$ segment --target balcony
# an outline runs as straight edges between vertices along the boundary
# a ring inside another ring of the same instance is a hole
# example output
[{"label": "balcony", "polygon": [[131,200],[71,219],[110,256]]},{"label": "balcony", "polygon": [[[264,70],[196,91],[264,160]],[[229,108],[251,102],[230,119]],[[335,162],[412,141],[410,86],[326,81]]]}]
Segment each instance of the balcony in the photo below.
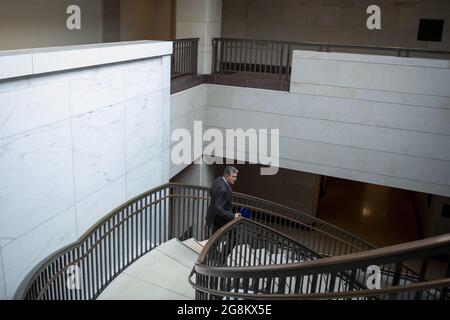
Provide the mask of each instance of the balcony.
[{"label": "balcony", "polygon": [[198,54],[198,48],[199,38],[193,38],[191,39],[181,39],[173,41],[173,52],[171,60],[171,94],[173,94],[185,90],[203,83],[203,76],[197,76]]},{"label": "balcony", "polygon": [[212,40],[213,54],[211,63],[212,73],[207,75],[197,76],[197,65],[198,39],[182,39],[174,41],[174,48],[172,78],[172,94],[199,84],[205,83],[284,91],[290,91],[293,51],[298,50],[344,53],[366,54],[412,58],[427,58],[446,59],[450,58],[450,52],[432,50],[395,47],[384,47],[330,44],[322,43],[307,43],[244,39],[216,38]]}]

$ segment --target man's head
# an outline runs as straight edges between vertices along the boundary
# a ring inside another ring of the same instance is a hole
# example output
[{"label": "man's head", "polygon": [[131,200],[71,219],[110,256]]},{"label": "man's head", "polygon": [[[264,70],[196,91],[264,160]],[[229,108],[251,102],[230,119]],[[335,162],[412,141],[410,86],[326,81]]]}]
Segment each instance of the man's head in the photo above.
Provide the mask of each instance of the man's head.
[{"label": "man's head", "polygon": [[227,166],[224,171],[224,177],[230,185],[233,185],[237,179],[238,170],[234,167],[230,166]]}]

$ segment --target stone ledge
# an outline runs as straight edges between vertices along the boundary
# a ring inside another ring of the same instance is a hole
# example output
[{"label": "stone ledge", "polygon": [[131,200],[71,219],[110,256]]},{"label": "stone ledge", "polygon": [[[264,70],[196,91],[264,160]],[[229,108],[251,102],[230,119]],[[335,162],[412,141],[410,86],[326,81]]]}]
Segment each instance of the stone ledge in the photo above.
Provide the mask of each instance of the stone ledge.
[{"label": "stone ledge", "polygon": [[172,54],[172,41],[133,41],[131,42],[123,42],[95,44],[29,49],[0,51],[0,80],[60,71],[128,61],[168,55]]}]

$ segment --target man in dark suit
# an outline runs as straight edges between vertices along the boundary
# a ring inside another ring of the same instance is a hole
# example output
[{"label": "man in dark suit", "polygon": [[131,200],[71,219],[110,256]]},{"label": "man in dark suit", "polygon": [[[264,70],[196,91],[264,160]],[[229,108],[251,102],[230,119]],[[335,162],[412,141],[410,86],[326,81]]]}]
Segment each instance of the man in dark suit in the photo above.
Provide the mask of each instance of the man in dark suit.
[{"label": "man in dark suit", "polygon": [[211,228],[214,233],[224,225],[240,215],[239,213],[234,213],[231,211],[232,207],[232,196],[231,187],[237,179],[238,170],[231,166],[226,166],[223,176],[217,178],[212,185],[210,192],[211,201],[206,216],[206,225]]}]

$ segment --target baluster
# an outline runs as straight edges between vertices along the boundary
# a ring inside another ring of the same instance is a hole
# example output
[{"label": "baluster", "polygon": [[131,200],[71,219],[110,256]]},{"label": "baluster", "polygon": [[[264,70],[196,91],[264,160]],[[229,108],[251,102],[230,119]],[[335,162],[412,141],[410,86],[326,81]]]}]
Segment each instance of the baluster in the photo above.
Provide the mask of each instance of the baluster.
[{"label": "baluster", "polygon": [[[440,295],[439,299],[442,300],[448,300],[449,290],[449,286],[440,289]],[[450,278],[450,256],[448,253],[447,256],[447,269],[445,275],[446,278]]]}]

